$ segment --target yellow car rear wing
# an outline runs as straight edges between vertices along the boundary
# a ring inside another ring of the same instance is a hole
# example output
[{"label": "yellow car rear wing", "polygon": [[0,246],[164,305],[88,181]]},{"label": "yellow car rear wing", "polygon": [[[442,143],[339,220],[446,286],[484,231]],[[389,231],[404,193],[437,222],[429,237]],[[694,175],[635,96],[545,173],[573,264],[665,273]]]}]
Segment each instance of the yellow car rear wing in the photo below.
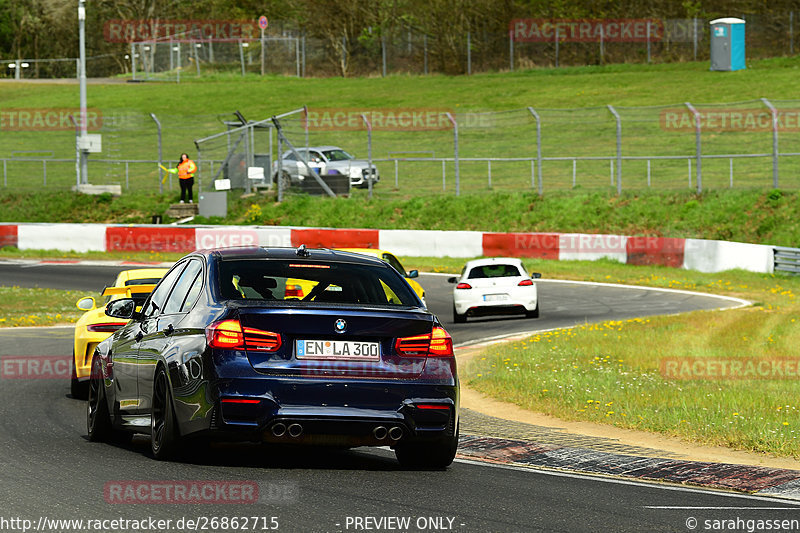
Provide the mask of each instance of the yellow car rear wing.
[{"label": "yellow car rear wing", "polygon": [[122,287],[106,287],[101,296],[123,295],[128,296],[139,293],[149,293],[153,291],[157,284],[143,284],[141,285],[133,285]]}]

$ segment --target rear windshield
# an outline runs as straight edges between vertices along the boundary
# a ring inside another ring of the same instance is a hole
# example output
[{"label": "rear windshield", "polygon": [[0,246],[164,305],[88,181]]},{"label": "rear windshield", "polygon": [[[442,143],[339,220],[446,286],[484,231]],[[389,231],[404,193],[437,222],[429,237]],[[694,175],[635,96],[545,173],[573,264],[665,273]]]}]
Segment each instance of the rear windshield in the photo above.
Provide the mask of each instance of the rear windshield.
[{"label": "rear windshield", "polygon": [[490,265],[487,265],[475,267],[470,270],[468,277],[470,279],[488,278],[507,277],[518,277],[522,275],[516,266],[507,264],[494,264]]},{"label": "rear windshield", "polygon": [[219,270],[218,286],[221,297],[227,300],[266,300],[303,303],[317,303],[416,306],[420,305],[416,296],[402,277],[388,266],[297,260],[280,260],[246,259],[221,261]]}]

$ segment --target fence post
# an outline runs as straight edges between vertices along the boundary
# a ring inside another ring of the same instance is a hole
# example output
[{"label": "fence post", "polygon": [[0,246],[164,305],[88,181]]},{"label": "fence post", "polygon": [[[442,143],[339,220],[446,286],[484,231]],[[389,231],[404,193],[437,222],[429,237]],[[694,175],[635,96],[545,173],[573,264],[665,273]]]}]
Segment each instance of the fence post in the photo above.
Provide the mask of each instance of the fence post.
[{"label": "fence post", "polygon": [[382,65],[382,77],[386,77],[387,73],[387,59],[386,48],[385,37],[383,29],[381,29],[381,43]]},{"label": "fence post", "polygon": [[306,153],[309,154],[309,128],[308,109],[307,105],[303,105],[304,123],[304,127],[305,143]]},{"label": "fence post", "polygon": [[[543,187],[542,164],[541,134],[541,123],[539,115],[533,108],[529,106],[528,110],[536,120],[537,151],[537,173],[539,178],[538,191],[539,196],[543,196]],[[531,186],[534,187],[534,183],[532,182]]]},{"label": "fence post", "polygon": [[559,66],[559,29],[557,26],[556,29],[554,36],[555,40],[555,67],[558,68]]},{"label": "fence post", "polygon": [[347,42],[346,35],[342,35],[342,53],[341,62],[342,76],[346,78],[347,64]]},{"label": "fence post", "polygon": [[611,105],[607,105],[609,111],[613,114],[616,121],[616,149],[617,171],[617,194],[621,196],[621,178],[622,174],[621,165],[622,161],[621,150],[621,117]]},{"label": "fence post", "polygon": [[647,46],[647,63],[650,64],[651,62],[651,29],[650,22],[648,19],[647,24],[646,32]]},{"label": "fence post", "polygon": [[771,113],[772,117],[773,157],[773,188],[777,189],[779,185],[779,166],[778,158],[779,154],[778,145],[778,113],[775,107],[765,98],[761,98],[761,101],[767,106]]},{"label": "fence post", "polygon": [[600,26],[600,65],[604,64],[604,28],[602,24]]},{"label": "fence post", "polygon": [[196,73],[199,78],[201,74],[200,66],[200,62],[198,49],[201,45],[200,43],[195,41],[190,44],[192,48],[193,53],[196,66]]},{"label": "fence post", "polygon": [[510,72],[514,72],[514,43],[513,30],[509,30],[509,48],[510,68]]},{"label": "fence post", "polygon": [[[75,127],[75,132],[76,136],[75,139],[76,161],[76,187],[80,185],[81,181],[81,169],[80,146],[79,142],[80,134],[80,127],[78,123],[72,114],[70,114],[69,117]],[[4,160],[4,176],[6,170]]]},{"label": "fence post", "polygon": [[471,64],[471,35],[469,31],[467,33],[467,75],[471,75],[472,71]]},{"label": "fence post", "polygon": [[162,165],[163,165],[162,138],[162,127],[160,122],[154,113],[150,113],[150,117],[153,119],[157,126],[158,143],[158,147],[159,181],[159,192],[163,195],[163,184],[164,178]]},{"label": "fence post", "polygon": [[372,129],[370,121],[367,118],[365,114],[361,114],[361,117],[367,129],[368,160],[368,198],[371,199],[373,194],[373,175],[372,152]]},{"label": "fence post", "polygon": [[427,34],[423,34],[423,70],[425,75],[429,74],[428,73],[428,53],[427,38]]},{"label": "fence post", "polygon": [[733,158],[729,158],[729,188],[733,189]]},{"label": "fence post", "polygon": [[239,42],[239,52],[240,58],[241,72],[241,76],[244,77],[245,75],[245,70],[244,49],[243,43],[240,39]]},{"label": "fence post", "polygon": [[577,160],[573,157],[572,164],[572,188],[576,188],[577,168]]},{"label": "fence post", "polygon": [[693,19],[693,56],[695,62],[697,60],[698,40],[698,20],[695,16]]},{"label": "fence post", "polygon": [[449,111],[445,114],[452,124],[454,128],[454,160],[455,174],[456,192],[456,196],[460,196],[460,180],[459,157],[458,129],[458,124],[454,117],[453,117]]},{"label": "fence post", "polygon": [[130,52],[131,62],[132,80],[136,82],[136,54],[135,45],[132,41],[130,45],[131,50]]},{"label": "fence post", "polygon": [[276,173],[277,189],[277,201],[282,203],[283,197],[283,187],[284,183],[283,174],[283,168],[284,166],[282,154],[283,154],[283,149],[281,135],[277,135],[277,140],[278,144],[277,149],[277,158],[278,164]]},{"label": "fence post", "polygon": [[399,189],[399,163],[397,159],[394,160],[395,172],[395,189]]},{"label": "fence post", "polygon": [[702,193],[702,181],[701,158],[701,117],[699,112],[693,107],[691,103],[687,102],[685,104],[690,111],[694,116],[695,120],[696,148],[696,185],[698,194]]}]

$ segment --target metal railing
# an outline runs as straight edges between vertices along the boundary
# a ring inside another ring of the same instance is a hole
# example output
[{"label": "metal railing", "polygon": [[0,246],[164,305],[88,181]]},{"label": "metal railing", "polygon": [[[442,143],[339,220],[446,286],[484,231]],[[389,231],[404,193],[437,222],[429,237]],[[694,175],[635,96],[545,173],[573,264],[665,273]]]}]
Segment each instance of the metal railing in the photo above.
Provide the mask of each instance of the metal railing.
[{"label": "metal railing", "polygon": [[774,271],[787,272],[795,274],[800,274],[800,248],[774,247]]}]

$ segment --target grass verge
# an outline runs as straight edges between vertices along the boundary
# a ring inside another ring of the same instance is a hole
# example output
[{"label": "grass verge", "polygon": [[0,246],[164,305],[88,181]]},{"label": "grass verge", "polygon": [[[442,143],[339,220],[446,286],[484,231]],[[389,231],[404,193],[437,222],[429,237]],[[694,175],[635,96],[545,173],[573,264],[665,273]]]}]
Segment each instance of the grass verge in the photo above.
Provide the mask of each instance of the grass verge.
[{"label": "grass verge", "polygon": [[[737,271],[713,274],[606,264],[582,265],[560,263],[552,268],[564,270],[556,277],[660,286],[736,296],[756,302],[752,307],[723,311],[700,311],[682,315],[606,322],[547,332],[506,344],[494,346],[469,361],[462,369],[462,378],[471,388],[525,408],[566,419],[603,423],[625,428],[652,431],[694,442],[796,458],[800,457],[800,404],[797,400],[800,354],[800,305],[795,297],[800,291],[800,278],[755,274]],[[529,264],[534,270],[545,265]]]},{"label": "grass verge", "polygon": [[75,307],[75,302],[86,293],[79,291],[33,288],[25,288],[0,286],[0,327],[37,326],[45,326],[75,322],[84,313]]}]

